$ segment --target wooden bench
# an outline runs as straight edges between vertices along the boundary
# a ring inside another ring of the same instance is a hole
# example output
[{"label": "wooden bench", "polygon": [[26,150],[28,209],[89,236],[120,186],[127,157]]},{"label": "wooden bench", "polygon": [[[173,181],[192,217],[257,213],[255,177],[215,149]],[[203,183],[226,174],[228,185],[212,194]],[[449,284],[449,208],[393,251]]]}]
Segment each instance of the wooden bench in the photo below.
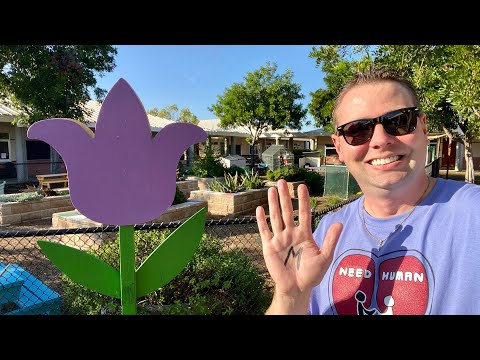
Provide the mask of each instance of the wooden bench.
[{"label": "wooden bench", "polygon": [[68,178],[67,173],[58,173],[60,174],[56,174],[36,175],[36,176],[39,182],[40,187],[43,189],[45,188],[53,190],[57,190],[58,188],[53,187],[50,185],[55,184],[62,184],[58,187],[64,188],[68,188]]}]

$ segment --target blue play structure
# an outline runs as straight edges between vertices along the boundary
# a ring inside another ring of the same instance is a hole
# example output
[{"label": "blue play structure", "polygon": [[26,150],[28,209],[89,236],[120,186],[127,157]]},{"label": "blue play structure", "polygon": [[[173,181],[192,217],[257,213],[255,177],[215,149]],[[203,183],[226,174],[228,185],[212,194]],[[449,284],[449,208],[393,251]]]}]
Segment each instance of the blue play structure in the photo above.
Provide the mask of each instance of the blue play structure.
[{"label": "blue play structure", "polygon": [[0,315],[61,315],[61,299],[59,295],[21,267],[16,264],[9,264],[5,265],[0,262]]}]

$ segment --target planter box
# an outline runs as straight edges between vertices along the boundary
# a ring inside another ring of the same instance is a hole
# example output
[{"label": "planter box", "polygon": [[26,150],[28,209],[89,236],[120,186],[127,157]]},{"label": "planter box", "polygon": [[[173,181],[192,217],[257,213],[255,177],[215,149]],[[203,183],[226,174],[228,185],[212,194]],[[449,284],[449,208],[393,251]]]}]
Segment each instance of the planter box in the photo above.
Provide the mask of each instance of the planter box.
[{"label": "planter box", "polygon": [[[297,181],[295,182],[287,182],[288,190],[289,188],[289,193],[291,198],[297,198],[298,196],[297,190],[299,185],[301,184],[305,184],[305,181]],[[267,181],[265,185],[271,187],[274,186],[276,187],[276,182],[274,181]]]},{"label": "planter box", "polygon": [[74,209],[69,195],[62,195],[58,196],[51,196],[36,200],[31,200],[24,202],[16,202],[0,203],[0,225],[18,224],[26,221],[50,218],[55,213]]},{"label": "planter box", "polygon": [[198,183],[199,182],[195,179],[196,180],[191,180],[177,181],[176,184],[180,191],[182,191],[186,198],[188,199],[190,196],[190,192],[195,190],[199,190]]},{"label": "planter box", "polygon": [[[207,207],[207,202],[199,200],[190,200],[184,203],[175,205],[168,208],[161,216],[145,224],[158,223],[167,223],[175,221],[184,221],[193,215],[202,208]],[[102,233],[84,233],[63,235],[56,237],[56,240],[79,249],[97,248],[102,242],[112,240],[116,238],[116,233]],[[96,222],[84,216],[78,210],[68,211],[69,212],[56,213],[52,215],[52,227],[56,229],[80,228],[93,227],[103,227],[109,225]]]},{"label": "planter box", "polygon": [[[198,189],[201,190],[209,190],[209,187],[211,183],[216,179],[212,177],[207,178],[203,178],[194,176],[189,176],[188,175],[187,180],[193,180],[198,182]],[[224,182],[224,177],[218,177],[217,180],[221,182]]]},{"label": "planter box", "polygon": [[268,200],[267,196],[268,192],[268,188],[263,188],[261,189],[249,190],[237,193],[225,193],[206,190],[191,191],[191,199],[203,200],[208,202],[207,219],[236,218],[251,215],[255,215],[255,210],[257,206],[268,206]]}]

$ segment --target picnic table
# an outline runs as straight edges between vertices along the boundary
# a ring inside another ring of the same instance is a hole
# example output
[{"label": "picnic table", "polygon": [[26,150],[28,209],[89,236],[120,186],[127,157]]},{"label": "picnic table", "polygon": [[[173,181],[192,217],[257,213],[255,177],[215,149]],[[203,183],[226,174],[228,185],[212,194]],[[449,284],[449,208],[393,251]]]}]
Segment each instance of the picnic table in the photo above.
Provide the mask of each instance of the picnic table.
[{"label": "picnic table", "polygon": [[[43,189],[51,189],[53,190],[68,189],[68,178],[67,173],[60,173],[56,174],[52,174],[36,175],[37,178],[39,182],[40,187]],[[57,187],[52,187],[51,185],[53,184],[61,184],[61,185]]]}]

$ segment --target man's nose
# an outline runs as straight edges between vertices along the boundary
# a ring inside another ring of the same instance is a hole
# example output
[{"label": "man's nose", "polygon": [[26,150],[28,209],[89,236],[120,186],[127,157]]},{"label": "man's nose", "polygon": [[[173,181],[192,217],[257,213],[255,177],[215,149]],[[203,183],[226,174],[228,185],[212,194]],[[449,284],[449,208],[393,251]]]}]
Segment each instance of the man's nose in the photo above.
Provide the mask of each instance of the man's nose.
[{"label": "man's nose", "polygon": [[374,132],[370,141],[370,146],[376,148],[388,145],[394,142],[394,136],[391,135],[386,132],[382,124],[378,123],[377,123],[374,128]]}]

